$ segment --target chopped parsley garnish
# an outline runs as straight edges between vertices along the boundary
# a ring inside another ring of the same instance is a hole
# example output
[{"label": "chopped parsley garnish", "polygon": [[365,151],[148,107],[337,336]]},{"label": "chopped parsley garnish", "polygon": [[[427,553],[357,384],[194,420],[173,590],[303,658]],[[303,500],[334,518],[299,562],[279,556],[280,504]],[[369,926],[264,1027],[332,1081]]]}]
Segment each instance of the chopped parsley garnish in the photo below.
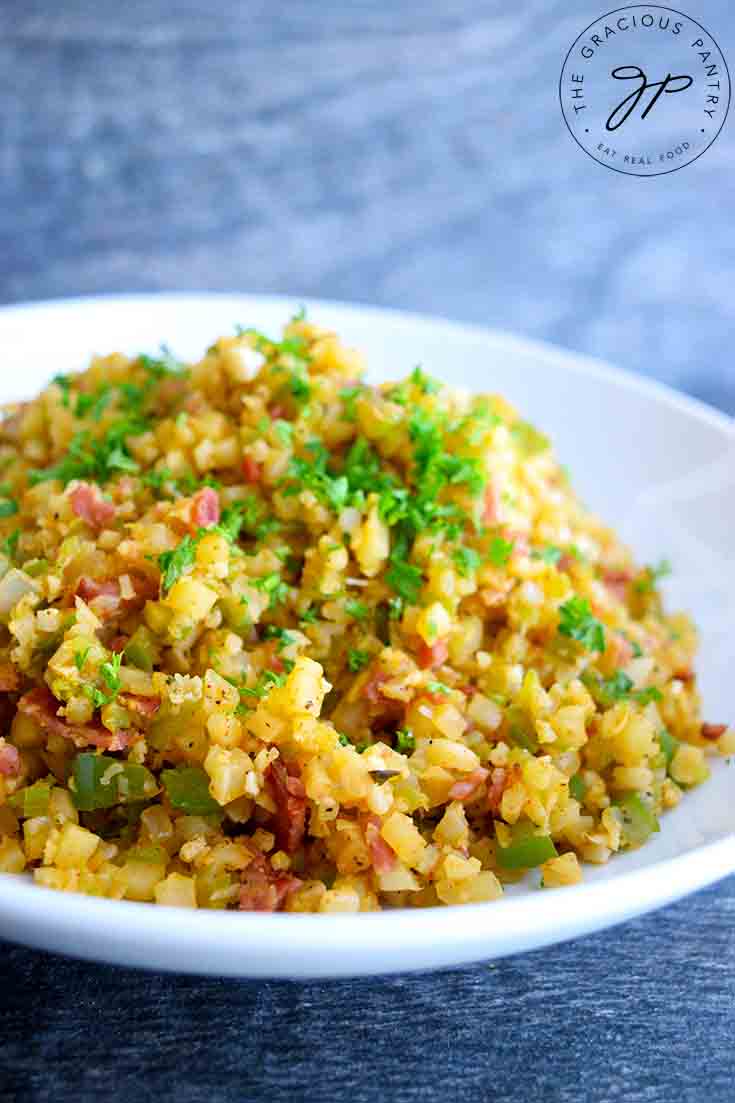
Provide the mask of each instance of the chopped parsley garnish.
[{"label": "chopped parsley garnish", "polygon": [[429,681],[426,687],[429,693],[434,694],[449,694],[451,691],[447,685],[438,681]]},{"label": "chopped parsley garnish", "polygon": [[586,792],[586,785],[580,774],[576,774],[570,778],[568,783],[570,795],[576,800],[581,803],[583,802]]},{"label": "chopped parsley garnish", "polygon": [[286,601],[289,594],[289,587],[287,583],[282,580],[280,575],[275,571],[265,576],[252,580],[252,585],[257,589],[269,596],[269,608],[272,608]]},{"label": "chopped parsley garnish", "polygon": [[348,652],[347,661],[349,670],[354,673],[358,673],[369,664],[371,656],[369,652],[351,648]]},{"label": "chopped parsley garnish", "polygon": [[410,605],[414,605],[418,601],[423,581],[423,575],[420,569],[404,559],[396,557],[394,552],[390,558],[391,565],[386,574],[386,580],[401,598]]},{"label": "chopped parsley garnish", "polygon": [[300,614],[300,622],[306,624],[312,624],[316,623],[319,617],[319,614],[317,609],[310,607]]},{"label": "chopped parsley garnish", "polygon": [[346,476],[332,474],[328,470],[329,451],[318,441],[314,440],[305,445],[313,457],[312,461],[294,456],[289,465],[288,478],[294,480],[293,484],[286,489],[286,494],[297,494],[303,489],[310,490],[337,513],[346,505],[349,492],[349,485]]},{"label": "chopped parsley garnish", "polygon": [[400,620],[403,614],[404,600],[400,595],[396,595],[388,600],[388,614],[390,620]]},{"label": "chopped parsley garnish", "polygon": [[559,607],[560,618],[558,630],[560,634],[574,640],[590,651],[605,652],[605,640],[604,627],[600,621],[593,616],[588,599],[575,595]]},{"label": "chopped parsley garnish", "polygon": [[171,483],[175,485],[176,482],[172,473],[169,469],[164,467],[157,470],[152,470],[146,473],[141,477],[141,481],[152,490],[157,497],[161,497],[166,483]]},{"label": "chopped parsley garnish", "polygon": [[168,592],[184,573],[189,568],[195,563],[197,540],[187,534],[175,549],[161,553],[158,557],[158,563],[162,574],[161,585],[164,592]]},{"label": "chopped parsley garnish", "polygon": [[58,479],[65,485],[73,479],[91,479],[99,483],[107,482],[115,472],[138,473],[138,465],[132,458],[127,448],[126,441],[128,437],[140,435],[148,426],[143,419],[131,417],[121,419],[111,424],[100,439],[92,439],[87,431],[79,432],[73,437],[66,455],[57,464],[42,470],[34,470],[29,473],[29,481],[32,486],[45,481]]},{"label": "chopped parsley garnish", "polygon": [[78,394],[74,411],[75,418],[80,419],[90,415],[95,422],[100,421],[105,410],[113,398],[113,387],[108,383],[103,383],[93,392],[89,393],[85,392]]},{"label": "chopped parsley garnish", "polygon": [[62,391],[62,405],[68,408],[70,404],[70,389],[72,380],[70,376],[61,374],[57,374],[51,381],[52,383],[57,385]]},{"label": "chopped parsley garnish", "polygon": [[582,676],[582,680],[597,703],[607,708],[616,702],[631,699],[644,706],[654,701],[662,701],[662,693],[655,687],[648,687],[634,691],[632,679],[622,671],[618,670],[609,678],[604,678],[598,675],[594,671],[588,670]]},{"label": "chopped parsley garnish", "polygon": [[295,642],[295,636],[289,630],[279,626],[273,625],[266,625],[264,635],[266,639],[276,639],[279,641],[278,650],[279,652],[288,646]]},{"label": "chopped parsley garnish", "polygon": [[491,541],[488,552],[488,558],[492,565],[498,568],[503,568],[508,564],[514,548],[514,543],[506,540],[499,536],[495,536]]},{"label": "chopped parsley garnish", "polygon": [[82,651],[75,652],[74,661],[79,672],[81,673],[85,664],[91,649],[89,646]]},{"label": "chopped parsley garnish", "polygon": [[287,421],[282,419],[278,419],[273,422],[274,430],[281,444],[286,448],[291,445],[293,433],[293,425]]},{"label": "chopped parsley garnish", "polygon": [[[95,686],[85,685],[83,690],[92,703],[95,709],[104,707],[112,702],[117,696],[121,687],[121,680],[119,674],[123,656],[121,652],[113,655],[110,661],[100,664],[100,675],[107,688],[108,692],[103,692]],[[77,662],[77,655],[74,660]]]},{"label": "chopped parsley garnish", "polygon": [[352,422],[356,421],[357,415],[355,406],[357,399],[364,390],[362,384],[344,388],[339,392],[344,406],[344,416],[345,420]]},{"label": "chopped parsley garnish", "polygon": [[437,380],[427,375],[418,364],[409,377],[410,382],[420,390],[424,394],[434,394],[440,391],[442,384]]},{"label": "chopped parsley garnish", "polygon": [[670,563],[667,559],[662,559],[658,564],[644,568],[642,574],[635,580],[634,585],[635,590],[639,593],[647,593],[652,591],[660,580],[669,576],[672,572],[672,567]]},{"label": "chopped parsley garnish", "polygon": [[645,688],[635,691],[631,695],[638,703],[644,706],[652,702],[658,702],[662,700],[663,696],[660,690],[656,687],[645,687]]},{"label": "chopped parsley garnish", "polygon": [[350,746],[351,742],[348,736],[341,732],[338,736],[339,743],[343,746]]},{"label": "chopped parsley garnish", "polygon": [[458,547],[453,553],[453,559],[460,573],[463,577],[467,577],[473,572],[477,570],[481,563],[481,557],[478,552],[473,549],[465,547]]},{"label": "chopped parsley garnish", "polygon": [[182,375],[185,371],[185,365],[176,359],[167,345],[161,345],[159,357],[154,357],[144,354],[139,355],[138,362],[152,376],[157,379],[172,375]]},{"label": "chopped parsley garnish", "polygon": [[16,529],[6,538],[0,544],[0,551],[10,559],[12,560],[16,557],[18,542],[21,535],[21,529]]},{"label": "chopped parsley garnish", "polygon": [[19,509],[18,504],[14,499],[0,499],[0,518],[6,518],[17,513]]},{"label": "chopped parsley garnish", "polygon": [[413,753],[415,749],[415,736],[408,728],[396,729],[395,736],[395,749],[400,753],[406,755]]},{"label": "chopped parsley garnish", "polygon": [[369,608],[365,603],[357,599],[351,598],[345,601],[344,609],[347,614],[354,619],[359,621],[363,621],[369,616]]},{"label": "chopped parsley garnish", "polygon": [[286,681],[286,674],[281,673],[268,669],[262,671],[254,687],[241,686],[239,690],[241,696],[260,699],[264,697],[275,687],[280,687],[284,685]]},{"label": "chopped parsley garnish", "polygon": [[531,554],[531,558],[540,560],[549,565],[557,565],[563,554],[562,549],[556,546],[550,545],[542,549],[536,549]]}]

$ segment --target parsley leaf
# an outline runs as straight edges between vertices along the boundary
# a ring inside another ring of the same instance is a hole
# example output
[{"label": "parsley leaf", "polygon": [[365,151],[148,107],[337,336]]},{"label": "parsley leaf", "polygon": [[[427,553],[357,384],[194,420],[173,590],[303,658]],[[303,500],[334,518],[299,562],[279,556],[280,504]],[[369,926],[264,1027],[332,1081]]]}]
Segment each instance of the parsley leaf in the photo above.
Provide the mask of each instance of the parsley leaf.
[{"label": "parsley leaf", "polygon": [[344,388],[339,392],[344,406],[344,420],[351,422],[355,422],[357,418],[356,405],[357,398],[362,394],[365,389],[363,385],[357,385]]},{"label": "parsley leaf", "polygon": [[662,701],[662,695],[658,687],[648,687],[638,690],[633,690],[633,683],[629,676],[622,671],[618,670],[609,678],[603,678],[591,670],[587,670],[582,676],[582,681],[588,689],[596,702],[604,707],[608,707],[618,701],[631,699],[644,706],[654,701]]},{"label": "parsley leaf", "polygon": [[33,470],[29,473],[30,485],[57,479],[66,484],[73,479],[91,479],[99,483],[107,482],[115,471],[137,472],[139,468],[128,452],[126,442],[127,437],[140,435],[148,426],[142,418],[129,417],[113,422],[100,439],[92,439],[88,432],[79,432],[73,437],[66,455],[57,464],[45,469]]},{"label": "parsley leaf", "polygon": [[386,573],[386,580],[401,598],[410,605],[415,605],[418,601],[423,581],[423,575],[420,569],[401,558],[397,558],[392,555],[390,568]]},{"label": "parsley leaf", "polygon": [[92,647],[89,646],[82,651],[75,652],[74,661],[79,672],[81,673]]},{"label": "parsley leaf", "polygon": [[367,666],[371,657],[369,652],[351,648],[348,652],[347,661],[349,670],[354,673],[357,673]]},{"label": "parsley leaf", "polygon": [[460,574],[464,577],[468,576],[473,572],[477,570],[481,563],[481,558],[478,552],[473,549],[465,547],[459,547],[453,553],[453,559],[457,566]]},{"label": "parsley leaf", "polygon": [[18,503],[13,499],[0,499],[0,518],[6,518],[17,513],[19,509]]},{"label": "parsley leaf", "polygon": [[363,621],[369,616],[369,608],[365,603],[357,599],[350,598],[345,601],[344,607],[347,614],[354,619],[359,621]]},{"label": "parsley leaf", "polygon": [[262,671],[254,687],[241,686],[239,689],[241,696],[259,699],[264,697],[275,687],[280,687],[285,684],[287,675],[268,669]]},{"label": "parsley leaf", "polygon": [[639,576],[634,583],[635,590],[639,593],[647,593],[652,591],[660,580],[669,576],[672,572],[672,567],[670,563],[667,559],[661,559],[658,564],[644,568],[643,573]]},{"label": "parsley leaf", "polygon": [[177,547],[172,550],[161,553],[158,557],[158,562],[162,577],[161,583],[164,593],[169,591],[187,569],[195,563],[197,541],[189,535],[186,535]]},{"label": "parsley leaf", "polygon": [[59,387],[62,392],[62,405],[68,408],[70,404],[70,390],[72,379],[69,375],[58,374],[52,378],[51,382]]},{"label": "parsley leaf", "polygon": [[605,647],[604,627],[600,621],[592,615],[588,599],[575,595],[559,607],[560,618],[558,631],[562,635],[579,642],[585,649],[604,653]]},{"label": "parsley leaf", "polygon": [[[123,656],[121,652],[112,655],[111,660],[100,665],[100,674],[108,690],[107,694],[95,686],[85,685],[84,692],[92,703],[95,709],[104,707],[112,702],[117,696],[121,687],[121,680],[119,674]],[[81,673],[81,667],[78,660],[78,655],[75,655],[75,661]],[[86,652],[83,658],[86,659]]]},{"label": "parsley leaf", "polygon": [[550,545],[542,549],[532,551],[531,558],[540,560],[549,565],[557,565],[563,554],[562,549],[556,546]]},{"label": "parsley leaf", "polygon": [[2,553],[12,560],[16,557],[18,541],[21,535],[21,529],[16,529],[6,538],[0,543],[0,549]]},{"label": "parsley leaf", "polygon": [[415,737],[410,730],[406,728],[402,728],[395,731],[395,749],[400,753],[406,755],[413,753],[415,749]]},{"label": "parsley leaf", "polygon": [[289,585],[283,581],[277,572],[273,572],[265,576],[252,580],[252,585],[257,589],[269,595],[269,608],[273,608],[280,603],[284,603],[287,599],[289,594]]},{"label": "parsley leaf", "polygon": [[499,536],[495,536],[491,541],[488,552],[488,558],[492,565],[498,568],[503,568],[508,564],[514,548],[514,543],[506,540]]},{"label": "parsley leaf", "polygon": [[139,355],[138,362],[150,375],[157,379],[172,375],[183,375],[186,371],[185,365],[176,359],[169,348],[165,344],[160,347],[160,353],[158,357],[154,357],[144,354]]}]

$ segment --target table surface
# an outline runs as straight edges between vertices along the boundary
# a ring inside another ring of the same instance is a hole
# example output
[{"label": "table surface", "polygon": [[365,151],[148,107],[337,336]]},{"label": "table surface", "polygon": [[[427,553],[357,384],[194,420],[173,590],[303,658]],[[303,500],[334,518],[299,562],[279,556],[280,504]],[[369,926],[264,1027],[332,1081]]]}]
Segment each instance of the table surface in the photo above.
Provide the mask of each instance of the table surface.
[{"label": "table surface", "polygon": [[[643,180],[608,172],[579,151],[562,124],[556,85],[565,53],[583,26],[610,6],[585,0],[426,0],[420,5],[382,0],[253,2],[186,0],[68,0],[54,7],[37,0],[6,0],[0,46],[0,302],[116,291],[203,288],[284,292],[406,307],[507,328],[596,354],[669,382],[735,413],[730,274],[735,256],[735,228],[730,205],[735,137],[730,124],[704,158],[673,175]],[[704,893],[617,930],[502,962],[428,976],[323,984],[243,983],[141,974],[69,961],[5,945],[0,1022],[0,1098],[124,1098],[323,1100],[543,1099],[643,1103],[733,1100],[734,878]],[[693,14],[715,34],[726,56],[735,57],[735,19],[727,0],[698,0]]]}]

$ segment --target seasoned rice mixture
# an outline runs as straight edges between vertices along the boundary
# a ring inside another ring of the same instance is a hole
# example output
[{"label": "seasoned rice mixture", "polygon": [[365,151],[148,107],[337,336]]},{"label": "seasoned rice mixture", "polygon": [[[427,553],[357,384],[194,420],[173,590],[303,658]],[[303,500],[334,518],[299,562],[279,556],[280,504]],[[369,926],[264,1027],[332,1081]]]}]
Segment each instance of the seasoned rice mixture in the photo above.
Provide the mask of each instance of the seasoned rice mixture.
[{"label": "seasoned rice mixture", "polygon": [[656,585],[667,565],[637,567],[624,545],[579,503],[546,438],[500,397],[472,395],[441,385],[417,367],[401,384],[365,385],[359,355],[299,315],[277,342],[250,328],[216,341],[197,365],[184,366],[170,354],[98,357],[81,376],[58,376],[36,400],[7,411],[0,434],[0,871],[32,874],[37,884],[66,891],[191,907],[296,912],[344,912],[493,900],[529,870],[544,888],[572,884],[581,878],[580,862],[603,863],[658,831],[660,814],[707,777],[706,751],[735,751],[735,732],[701,720],[694,672],[695,632],[687,616],[665,614]]}]

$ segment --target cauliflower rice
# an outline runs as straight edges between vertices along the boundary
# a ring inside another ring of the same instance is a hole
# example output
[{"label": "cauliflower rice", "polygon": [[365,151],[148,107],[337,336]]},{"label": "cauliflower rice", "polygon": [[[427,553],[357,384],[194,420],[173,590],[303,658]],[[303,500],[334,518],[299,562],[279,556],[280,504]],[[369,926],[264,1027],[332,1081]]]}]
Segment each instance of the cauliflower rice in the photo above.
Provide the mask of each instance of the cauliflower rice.
[{"label": "cauliflower rice", "polygon": [[703,724],[693,668],[696,632],[686,615],[665,613],[656,584],[667,566],[638,567],[618,539],[580,504],[545,437],[499,396],[470,395],[440,384],[417,367],[401,384],[365,385],[359,355],[299,315],[275,341],[250,328],[218,340],[189,368],[170,355],[96,358],[81,376],[57,376],[36,400],[8,410],[0,426],[0,835],[0,868],[50,888],[169,905],[288,912],[345,912],[494,900],[531,869],[545,888],[580,881],[580,862],[602,863],[659,831],[659,816],[708,775],[706,752],[733,753],[735,734],[724,725]]}]

